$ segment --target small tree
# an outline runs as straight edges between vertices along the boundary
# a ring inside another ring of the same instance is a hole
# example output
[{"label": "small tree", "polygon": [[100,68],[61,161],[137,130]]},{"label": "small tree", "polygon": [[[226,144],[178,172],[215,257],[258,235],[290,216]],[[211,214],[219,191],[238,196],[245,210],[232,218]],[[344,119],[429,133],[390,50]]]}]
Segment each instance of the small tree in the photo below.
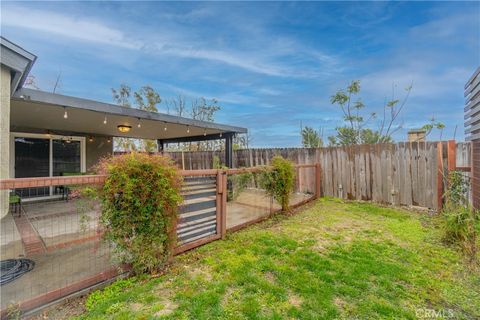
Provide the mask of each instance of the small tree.
[{"label": "small tree", "polygon": [[[162,102],[160,95],[151,87],[147,85],[132,93],[132,88],[125,84],[121,84],[119,89],[111,89],[113,101],[122,106],[131,108],[132,107],[142,110],[153,112],[158,112],[158,107],[156,106]],[[156,151],[157,144],[155,140],[143,139],[121,138],[114,138],[120,149],[127,151],[135,151],[139,149],[143,151],[150,152]],[[134,102],[132,105],[131,98],[133,94]]]},{"label": "small tree", "polygon": [[102,204],[101,222],[105,230],[104,237],[113,243],[116,251],[122,261],[131,264],[135,272],[154,272],[162,268],[172,253],[175,237],[174,227],[178,211],[178,206],[182,200],[180,193],[182,179],[170,158],[154,155],[134,153],[124,155],[106,158],[98,165],[98,172],[107,176],[103,187],[100,192]]},{"label": "small tree", "polygon": [[271,167],[266,169],[262,174],[261,183],[262,188],[280,204],[283,211],[288,211],[290,194],[294,191],[295,175],[295,170],[292,162],[280,156],[276,156],[272,158]]},{"label": "small tree", "polygon": [[302,129],[301,133],[302,137],[302,143],[303,147],[308,148],[318,148],[323,146],[323,142],[322,139],[319,134],[316,130],[310,127],[306,126],[306,127]]},{"label": "small tree", "polygon": [[440,141],[442,138],[443,129],[445,128],[445,124],[441,122],[435,120],[435,116],[434,118],[433,115],[429,123],[426,124],[421,128],[425,130],[425,137],[428,137],[434,129],[436,129],[440,131]]},{"label": "small tree", "polygon": [[336,128],[337,134],[328,138],[331,145],[349,145],[367,143],[379,143],[392,142],[392,135],[403,127],[398,122],[398,118],[404,108],[410,94],[412,86],[406,88],[406,94],[403,100],[396,99],[394,90],[392,93],[392,98],[386,101],[383,107],[383,113],[380,120],[378,129],[371,129],[367,128],[371,121],[377,118],[377,114],[375,112],[365,115],[364,112],[365,106],[361,99],[357,98],[361,89],[359,80],[354,80],[348,85],[346,89],[342,89],[335,93],[331,98],[331,103],[339,105],[342,111],[344,120],[346,124]]}]

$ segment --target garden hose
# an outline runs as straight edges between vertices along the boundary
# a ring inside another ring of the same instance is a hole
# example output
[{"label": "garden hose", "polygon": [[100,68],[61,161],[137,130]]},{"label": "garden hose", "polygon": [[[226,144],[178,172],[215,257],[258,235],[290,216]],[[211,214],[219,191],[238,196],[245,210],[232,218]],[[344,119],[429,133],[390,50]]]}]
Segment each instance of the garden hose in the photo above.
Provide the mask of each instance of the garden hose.
[{"label": "garden hose", "polygon": [[26,259],[9,259],[0,261],[0,285],[6,284],[18,278],[24,274],[30,271],[34,268],[35,264],[34,260]]}]

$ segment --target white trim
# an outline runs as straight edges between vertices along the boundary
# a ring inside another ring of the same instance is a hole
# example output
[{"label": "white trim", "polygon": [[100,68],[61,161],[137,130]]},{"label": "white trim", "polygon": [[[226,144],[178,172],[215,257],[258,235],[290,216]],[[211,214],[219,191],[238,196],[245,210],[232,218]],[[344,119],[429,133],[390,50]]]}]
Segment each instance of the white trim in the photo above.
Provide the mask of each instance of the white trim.
[{"label": "white trim", "polygon": [[[15,138],[22,137],[26,138],[49,139],[49,177],[53,177],[53,140],[63,140],[66,138],[70,139],[74,141],[80,141],[80,169],[82,173],[86,173],[86,138],[79,136],[67,136],[47,134],[30,133],[16,132],[10,132],[10,177],[13,178],[15,177]],[[50,187],[50,197],[54,197],[52,187]]]}]

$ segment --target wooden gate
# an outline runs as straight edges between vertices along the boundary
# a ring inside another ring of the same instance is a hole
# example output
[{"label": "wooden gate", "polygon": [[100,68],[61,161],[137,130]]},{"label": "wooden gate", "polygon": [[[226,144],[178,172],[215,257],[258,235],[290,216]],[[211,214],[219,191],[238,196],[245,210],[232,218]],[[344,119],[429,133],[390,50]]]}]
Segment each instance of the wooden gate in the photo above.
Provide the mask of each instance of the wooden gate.
[{"label": "wooden gate", "polygon": [[183,171],[184,177],[184,182],[182,188],[182,195],[185,201],[180,208],[180,213],[176,228],[178,245],[175,251],[175,255],[198,246],[221,238],[225,233],[224,225],[226,224],[225,211],[223,204],[223,197],[226,195],[224,186],[226,179],[226,175],[221,170],[197,170],[195,171]]}]

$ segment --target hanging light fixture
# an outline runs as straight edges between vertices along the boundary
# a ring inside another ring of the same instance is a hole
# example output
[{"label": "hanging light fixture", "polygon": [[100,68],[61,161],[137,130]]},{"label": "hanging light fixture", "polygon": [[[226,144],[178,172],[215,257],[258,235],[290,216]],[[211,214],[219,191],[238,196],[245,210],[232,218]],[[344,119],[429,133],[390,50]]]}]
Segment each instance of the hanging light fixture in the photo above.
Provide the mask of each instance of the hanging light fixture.
[{"label": "hanging light fixture", "polygon": [[130,131],[132,127],[128,125],[118,125],[117,127],[118,131],[122,133],[126,133]]},{"label": "hanging light fixture", "polygon": [[222,132],[220,132],[219,137],[222,138]]},{"label": "hanging light fixture", "polygon": [[106,124],[107,124],[107,116],[105,115],[103,123]]},{"label": "hanging light fixture", "polygon": [[68,108],[64,107],[64,117],[63,115],[64,119],[68,119],[68,116],[67,109]]},{"label": "hanging light fixture", "polygon": [[111,142],[111,138],[109,136],[107,139],[107,143],[110,143]]},{"label": "hanging light fixture", "polygon": [[187,126],[187,133],[190,133],[190,128],[191,127]]},{"label": "hanging light fixture", "polygon": [[165,121],[164,127],[164,131],[167,131],[167,125]]},{"label": "hanging light fixture", "polygon": [[206,136],[207,135],[206,130],[205,128],[204,131],[203,135]]},{"label": "hanging light fixture", "polygon": [[141,128],[140,118],[138,118],[138,122],[137,127],[140,128]]},{"label": "hanging light fixture", "polygon": [[89,138],[89,142],[93,142],[93,137],[91,135]]}]

